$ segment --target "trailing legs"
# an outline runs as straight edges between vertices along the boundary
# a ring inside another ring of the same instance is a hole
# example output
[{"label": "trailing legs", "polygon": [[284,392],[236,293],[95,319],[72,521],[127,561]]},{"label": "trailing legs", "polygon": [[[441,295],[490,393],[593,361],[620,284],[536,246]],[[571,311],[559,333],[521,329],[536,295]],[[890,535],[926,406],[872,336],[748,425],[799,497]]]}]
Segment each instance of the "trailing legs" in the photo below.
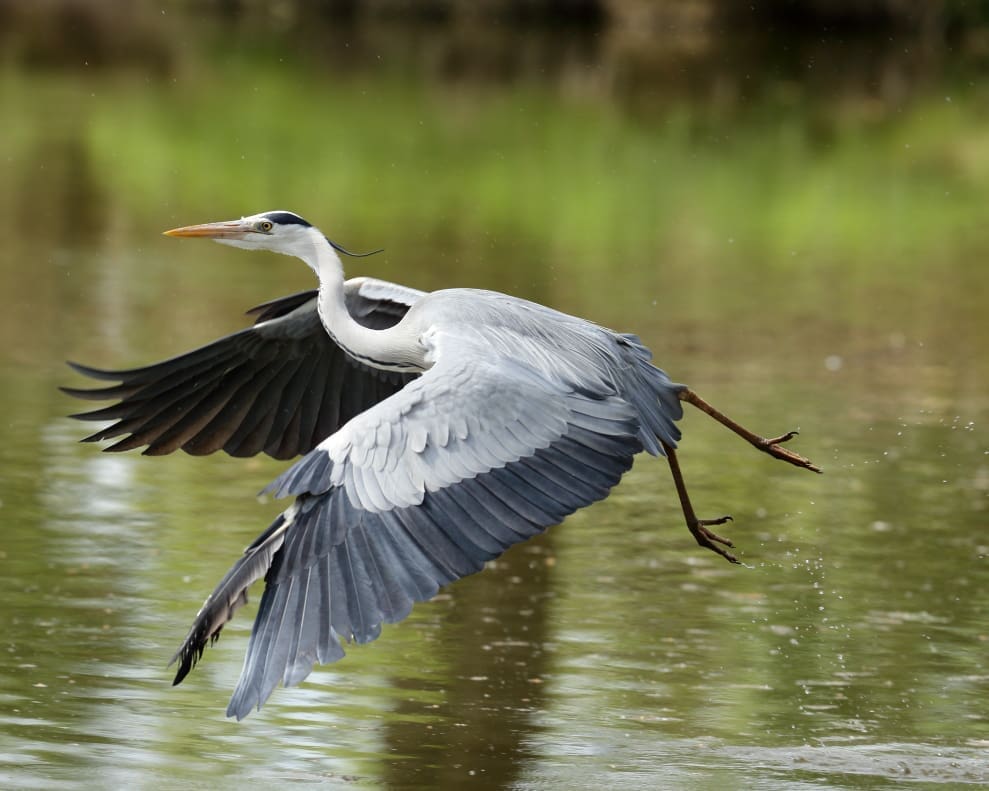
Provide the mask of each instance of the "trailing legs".
[{"label": "trailing legs", "polygon": [[[704,412],[741,437],[759,450],[790,464],[819,473],[822,471],[808,459],[784,447],[785,443],[797,435],[798,431],[791,431],[774,438],[765,438],[755,434],[713,407],[689,388],[685,387],[677,393],[681,401],[687,402]],[[710,530],[709,526],[723,524],[733,519],[730,515],[714,519],[699,519],[694,511],[687,492],[675,449],[663,442],[664,448],[687,525],[698,544],[713,551],[733,563],[739,563],[738,559],[727,548],[733,547],[733,543]]]}]

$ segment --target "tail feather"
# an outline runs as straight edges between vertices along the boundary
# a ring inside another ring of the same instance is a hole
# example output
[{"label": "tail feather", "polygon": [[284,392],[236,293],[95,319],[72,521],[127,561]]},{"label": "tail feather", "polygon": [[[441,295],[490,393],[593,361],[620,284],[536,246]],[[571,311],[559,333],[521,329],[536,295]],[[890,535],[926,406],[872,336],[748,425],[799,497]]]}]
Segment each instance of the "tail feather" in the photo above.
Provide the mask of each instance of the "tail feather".
[{"label": "tail feather", "polygon": [[651,364],[652,354],[636,335],[625,334],[620,336],[622,345],[633,357],[631,375],[627,382],[628,389],[624,395],[638,410],[642,427],[638,436],[645,450],[653,455],[665,455],[660,442],[675,448],[681,433],[675,422],[683,417],[683,409],[678,394],[685,386],[672,382],[667,373]]}]

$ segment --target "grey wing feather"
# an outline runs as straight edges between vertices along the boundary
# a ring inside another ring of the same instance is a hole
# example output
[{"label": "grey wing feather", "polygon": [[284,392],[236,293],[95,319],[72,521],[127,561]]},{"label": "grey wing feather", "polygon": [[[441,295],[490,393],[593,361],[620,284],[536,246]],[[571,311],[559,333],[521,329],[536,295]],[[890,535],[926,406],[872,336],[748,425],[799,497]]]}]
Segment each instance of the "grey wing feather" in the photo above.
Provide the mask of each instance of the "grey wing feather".
[{"label": "grey wing feather", "polygon": [[[346,421],[400,389],[415,375],[375,370],[349,358],[325,332],[316,310],[316,291],[308,291],[268,302],[253,309],[257,324],[191,352],[144,368],[110,371],[69,363],[79,374],[119,383],[98,389],[61,388],[70,395],[88,400],[119,400],[111,406],[74,415],[77,419],[115,422],[85,438],[87,442],[125,436],[106,450],[122,451],[146,445],[145,455],[167,454],[179,449],[201,456],[222,449],[234,456],[250,456],[262,451],[282,460],[307,452]],[[377,330],[396,324],[422,292],[366,278],[356,278],[346,283],[347,303],[356,320]]]},{"label": "grey wing feather", "polygon": [[[316,664],[342,657],[344,641],[368,642],[379,636],[382,625],[406,618],[414,602],[431,598],[441,586],[475,571],[513,545],[546,529],[577,509],[606,496],[642,449],[635,410],[619,398],[563,389],[516,362],[500,360],[492,367],[472,353],[438,365],[409,387],[365,413],[307,455],[272,486],[280,494],[299,494],[283,546],[273,557],[240,680],[226,712],[240,719],[264,702],[279,682],[289,685],[301,682]],[[470,382],[473,389],[465,395],[450,382]],[[426,442],[409,443],[420,427]],[[387,422],[390,432],[370,431]],[[189,645],[186,653],[201,653],[199,646]],[[449,426],[460,423],[466,428],[460,434]],[[370,454],[363,442],[374,437]],[[504,434],[511,424],[512,439]]]},{"label": "grey wing feather", "polygon": [[[278,684],[299,684],[316,664],[342,658],[343,643],[375,640],[384,624],[404,619],[415,602],[431,598],[441,586],[481,569],[485,562],[563,519],[574,510],[606,497],[642,449],[662,454],[662,442],[674,446],[680,434],[674,422],[682,415],[675,383],[649,363],[650,353],[634,336],[621,336],[543,309],[532,335],[492,316],[436,325],[430,339],[435,365],[422,376],[352,420],[313,449],[267,488],[278,496],[298,497],[286,514],[283,544],[273,553],[242,673],[226,713],[239,719],[261,706]],[[179,655],[199,657],[212,628],[194,625]],[[483,295],[469,304],[472,311],[487,300]],[[205,612],[197,620],[207,623],[213,612]],[[519,318],[510,308],[499,315]]]}]

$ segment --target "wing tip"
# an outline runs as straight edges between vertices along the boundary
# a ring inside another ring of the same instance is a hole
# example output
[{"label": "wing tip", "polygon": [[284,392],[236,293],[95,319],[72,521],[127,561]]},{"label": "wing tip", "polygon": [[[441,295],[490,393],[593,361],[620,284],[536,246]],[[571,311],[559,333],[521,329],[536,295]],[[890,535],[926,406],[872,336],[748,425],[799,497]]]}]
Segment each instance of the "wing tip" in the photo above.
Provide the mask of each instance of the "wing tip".
[{"label": "wing tip", "polygon": [[89,366],[70,360],[65,360],[65,364],[77,373],[92,378],[104,380],[123,381],[123,377],[120,372],[97,368]]},{"label": "wing tip", "polygon": [[225,716],[229,718],[234,718],[239,722],[241,721],[254,711],[260,711],[262,704],[259,699],[256,703],[253,701],[246,701],[238,698],[238,693],[235,692],[228,705],[225,712]]},{"label": "wing tip", "polygon": [[214,632],[209,633],[202,629],[198,617],[196,623],[179,648],[167,663],[166,667],[170,667],[177,662],[180,662],[171,686],[177,686],[183,681],[202,659],[206,648],[217,641],[224,625],[220,625]]},{"label": "wing tip", "polygon": [[206,644],[201,645],[197,648],[191,645],[188,639],[171,658],[168,663],[167,667],[171,667],[175,662],[180,660],[175,676],[172,682],[172,686],[177,686],[185,679],[201,658]]},{"label": "wing tip", "polygon": [[[113,385],[108,387],[84,388],[58,385],[58,388],[61,392],[71,397],[90,401],[118,399],[122,397],[121,385]],[[71,417],[82,419],[100,419],[98,418],[88,418],[77,415],[71,415]]]}]

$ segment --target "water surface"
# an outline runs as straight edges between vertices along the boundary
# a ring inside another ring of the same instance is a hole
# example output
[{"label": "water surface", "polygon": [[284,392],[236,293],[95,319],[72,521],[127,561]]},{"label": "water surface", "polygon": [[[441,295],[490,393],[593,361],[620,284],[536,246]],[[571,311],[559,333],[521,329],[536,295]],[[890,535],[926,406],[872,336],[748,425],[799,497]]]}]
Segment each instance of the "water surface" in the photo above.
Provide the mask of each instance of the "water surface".
[{"label": "water surface", "polygon": [[[90,20],[97,42],[47,45],[25,33],[9,35],[1,75],[0,233],[1,350],[0,355],[0,485],[3,658],[0,662],[0,783],[6,787],[239,787],[248,782],[410,787],[808,788],[989,782],[989,568],[989,441],[988,223],[989,133],[983,63],[963,46],[911,61],[912,39],[861,43],[816,36],[783,58],[779,38],[726,50],[685,39],[643,51],[620,31],[527,32],[522,58],[510,28],[452,35],[432,26],[306,24],[250,17],[197,20],[140,6],[126,35],[104,16]],[[55,389],[75,381],[64,358],[117,368],[162,359],[242,326],[247,306],[312,285],[309,271],[297,261],[160,237],[163,228],[274,208],[296,209],[347,246],[387,249],[349,269],[425,288],[459,285],[507,290],[642,336],[667,371],[749,426],[768,435],[799,427],[794,446],[825,468],[818,477],[763,457],[696,411],[685,416],[681,461],[701,516],[735,515],[729,532],[746,567],[733,567],[691,542],[663,461],[643,457],[611,496],[455,585],[297,689],[277,690],[263,710],[238,725],[222,717],[245,651],[253,609],[240,614],[182,687],[172,688],[167,662],[212,585],[282,506],[252,496],[284,467],[268,459],[113,456],[76,442],[88,428],[64,417],[78,407]],[[807,77],[800,59],[825,50],[832,64]]]}]

